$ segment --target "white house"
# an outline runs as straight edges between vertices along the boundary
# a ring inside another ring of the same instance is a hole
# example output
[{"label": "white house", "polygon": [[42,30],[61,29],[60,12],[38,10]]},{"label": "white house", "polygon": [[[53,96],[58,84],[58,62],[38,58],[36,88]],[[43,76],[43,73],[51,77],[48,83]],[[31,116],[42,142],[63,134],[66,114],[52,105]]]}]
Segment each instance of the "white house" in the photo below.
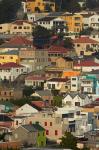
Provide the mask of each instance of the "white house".
[{"label": "white house", "polygon": [[88,96],[88,95],[76,93],[68,93],[70,94],[66,94],[65,98],[62,100],[62,104],[64,107],[69,106],[70,107],[74,107],[79,106],[80,107],[88,104],[91,103],[91,100]]},{"label": "white house", "polygon": [[62,92],[64,92],[68,90],[69,88],[70,90],[70,80],[67,78],[52,78],[48,80],[47,80],[45,84],[44,83],[44,87],[45,89],[54,90],[58,90]]},{"label": "white house", "polygon": [[0,79],[2,80],[6,80],[4,79],[8,80],[13,81],[21,74],[25,72],[27,72],[26,66],[25,68],[24,66],[14,63],[10,62],[12,63],[7,63],[0,65]]},{"label": "white house", "polygon": [[38,110],[34,108],[30,105],[28,104],[26,104],[22,106],[16,110],[16,116],[30,116],[35,113],[38,113]]},{"label": "white house", "polygon": [[79,91],[80,87],[80,78],[82,77],[78,76],[74,76],[76,77],[71,77],[71,83],[70,81],[71,85],[71,86],[70,90],[75,92]]},{"label": "white house", "polygon": [[48,29],[50,29],[54,28],[57,32],[61,32],[61,31],[65,33],[66,31],[66,24],[64,20],[59,17],[51,17],[47,16],[47,17],[42,18],[36,21],[37,25],[39,25]]},{"label": "white house", "polygon": [[79,61],[74,64],[74,69],[77,70],[81,70],[83,72],[90,72],[94,70],[99,70],[99,62],[98,62],[91,60],[81,60],[83,61]]},{"label": "white house", "polygon": [[90,16],[89,21],[89,26],[95,29],[99,30],[99,15],[97,14]]},{"label": "white house", "polygon": [[33,23],[33,22],[38,20],[48,15],[48,13],[35,13],[27,12],[27,15],[28,21]]}]

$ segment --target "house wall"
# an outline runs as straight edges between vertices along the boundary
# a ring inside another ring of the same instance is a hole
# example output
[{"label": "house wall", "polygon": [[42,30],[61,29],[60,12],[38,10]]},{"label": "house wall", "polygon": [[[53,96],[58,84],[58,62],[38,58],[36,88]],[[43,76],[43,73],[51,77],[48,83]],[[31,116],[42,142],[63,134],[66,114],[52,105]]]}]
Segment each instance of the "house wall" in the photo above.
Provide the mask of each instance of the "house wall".
[{"label": "house wall", "polygon": [[82,30],[83,24],[83,16],[79,15],[81,14],[75,14],[73,15],[69,14],[71,15],[67,14],[63,16],[62,15],[62,20],[63,18],[66,22],[69,34],[70,33],[77,33],[78,31],[78,33]]},{"label": "house wall", "polygon": [[28,12],[35,12],[35,8],[38,7],[42,13],[43,12],[45,11],[45,5],[48,4],[51,6],[53,12],[54,10],[55,12],[55,2],[53,1],[52,3],[50,0],[46,1],[42,0],[37,0],[33,1],[27,1],[26,4],[26,8]]},{"label": "house wall", "polygon": [[20,60],[19,59],[18,55],[4,55],[6,54],[2,55],[4,54],[0,55],[0,63],[2,64],[10,62],[19,63]]},{"label": "house wall", "polygon": [[19,141],[24,144],[26,143],[36,145],[36,143],[38,132],[28,132],[27,130],[20,126],[21,127],[19,127],[12,132],[12,133],[11,141],[15,140],[13,141]]}]

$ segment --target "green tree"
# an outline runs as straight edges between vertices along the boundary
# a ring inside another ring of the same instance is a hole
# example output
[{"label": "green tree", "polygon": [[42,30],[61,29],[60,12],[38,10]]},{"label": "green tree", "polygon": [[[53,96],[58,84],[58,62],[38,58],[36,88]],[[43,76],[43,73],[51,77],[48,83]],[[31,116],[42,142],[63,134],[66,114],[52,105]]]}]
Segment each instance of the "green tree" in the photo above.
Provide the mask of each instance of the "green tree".
[{"label": "green tree", "polygon": [[65,38],[64,43],[64,47],[66,48],[73,49],[74,47],[74,45],[71,38]]},{"label": "green tree", "polygon": [[0,23],[4,23],[13,21],[14,20],[17,18],[17,14],[16,16],[18,10],[21,6],[21,1],[19,0],[3,0],[1,1],[0,2]]},{"label": "green tree", "polygon": [[30,96],[34,91],[32,87],[25,86],[23,90],[23,95],[26,97],[30,97]]},{"label": "green tree", "polygon": [[61,138],[61,142],[60,145],[62,148],[66,148],[70,149],[77,150],[77,146],[76,148],[77,144],[77,140],[70,132],[66,132],[64,136]]},{"label": "green tree", "polygon": [[73,12],[71,13],[77,12],[81,10],[80,6],[77,1],[78,0],[56,0],[56,7],[58,11],[66,11]]},{"label": "green tree", "polygon": [[90,28],[83,29],[80,33],[80,35],[90,35],[93,30],[93,28],[89,27]]},{"label": "green tree", "polygon": [[53,106],[56,106],[61,107],[62,105],[62,96],[54,96],[53,101]]},{"label": "green tree", "polygon": [[46,10],[44,11],[51,12],[52,12],[52,9],[50,5],[48,4],[46,4],[44,9]]},{"label": "green tree", "polygon": [[51,31],[43,27],[38,25],[38,26],[35,27],[33,31],[33,43],[35,46],[42,47],[46,44],[48,44],[50,40],[51,35]]}]

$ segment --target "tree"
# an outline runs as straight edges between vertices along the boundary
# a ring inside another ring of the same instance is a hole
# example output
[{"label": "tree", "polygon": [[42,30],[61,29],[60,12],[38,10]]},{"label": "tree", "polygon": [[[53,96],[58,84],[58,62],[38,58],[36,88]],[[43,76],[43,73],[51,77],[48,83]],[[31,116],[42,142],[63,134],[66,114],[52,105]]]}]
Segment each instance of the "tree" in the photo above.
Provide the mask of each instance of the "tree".
[{"label": "tree", "polygon": [[51,36],[51,31],[43,27],[38,25],[38,26],[35,27],[33,31],[33,41],[34,45],[38,47],[42,47],[47,44],[49,43]]},{"label": "tree", "polygon": [[28,87],[26,86],[23,90],[23,94],[25,97],[29,97],[34,91],[32,87]]},{"label": "tree", "polygon": [[39,7],[35,7],[35,12],[41,13],[40,12],[40,8]]},{"label": "tree", "polygon": [[44,9],[46,10],[44,11],[51,12],[52,12],[52,9],[50,5],[48,4],[46,4]]},{"label": "tree", "polygon": [[80,33],[80,35],[90,35],[93,30],[93,28],[89,27],[85,29],[83,29]]},{"label": "tree", "polygon": [[73,49],[74,47],[74,45],[71,38],[66,38],[64,41],[64,47],[66,48]]},{"label": "tree", "polygon": [[53,101],[53,105],[56,106],[61,107],[62,105],[62,96],[54,96]]},{"label": "tree", "polygon": [[59,1],[56,0],[56,7],[58,11],[68,11],[74,13],[75,12],[79,12],[81,10],[80,6],[77,1],[78,0],[57,0]]},{"label": "tree", "polygon": [[92,9],[97,8],[99,8],[99,0],[87,0],[86,3],[86,8]]},{"label": "tree", "polygon": [[77,149],[76,145],[77,147],[77,140],[70,132],[66,132],[64,136],[61,138],[61,142],[60,145],[62,148],[66,148],[76,150]]},{"label": "tree", "polygon": [[18,10],[21,6],[21,1],[19,0],[3,0],[1,1],[0,2],[0,23],[4,23],[13,21],[14,20],[17,18],[17,14],[16,16]]}]

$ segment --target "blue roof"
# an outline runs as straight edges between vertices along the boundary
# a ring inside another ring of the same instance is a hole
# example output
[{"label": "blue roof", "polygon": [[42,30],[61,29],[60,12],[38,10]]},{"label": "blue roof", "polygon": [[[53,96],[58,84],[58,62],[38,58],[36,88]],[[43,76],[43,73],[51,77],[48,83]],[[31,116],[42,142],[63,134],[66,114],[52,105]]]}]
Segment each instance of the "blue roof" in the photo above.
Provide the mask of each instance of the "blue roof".
[{"label": "blue roof", "polygon": [[11,51],[4,52],[0,54],[1,55],[18,55],[19,53],[19,51],[17,50],[9,50]]}]

